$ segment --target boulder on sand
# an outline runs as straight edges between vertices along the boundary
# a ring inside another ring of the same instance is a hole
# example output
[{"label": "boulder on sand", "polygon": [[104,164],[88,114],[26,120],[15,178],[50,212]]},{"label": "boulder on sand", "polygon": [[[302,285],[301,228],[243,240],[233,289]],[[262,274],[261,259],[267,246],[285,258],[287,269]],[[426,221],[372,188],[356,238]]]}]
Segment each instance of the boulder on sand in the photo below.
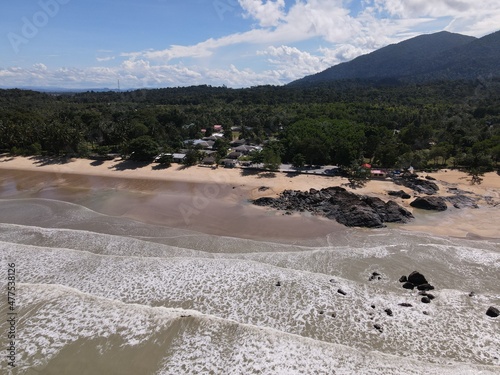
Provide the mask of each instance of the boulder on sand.
[{"label": "boulder on sand", "polygon": [[410,204],[412,207],[426,210],[440,211],[444,211],[447,210],[447,206],[445,200],[443,199],[444,198],[431,196],[432,197],[419,197],[417,198],[412,202]]}]

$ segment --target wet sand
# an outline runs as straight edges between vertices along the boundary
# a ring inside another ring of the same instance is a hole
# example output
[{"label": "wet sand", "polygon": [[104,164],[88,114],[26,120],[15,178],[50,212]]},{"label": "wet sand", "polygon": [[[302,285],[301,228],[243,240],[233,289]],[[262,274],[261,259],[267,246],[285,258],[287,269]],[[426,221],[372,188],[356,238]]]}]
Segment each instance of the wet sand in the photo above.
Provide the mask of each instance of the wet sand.
[{"label": "wet sand", "polygon": [[[309,175],[293,175],[281,173],[259,173],[237,169],[213,169],[201,166],[185,168],[176,164],[166,169],[159,169],[154,165],[147,165],[116,160],[99,162],[85,159],[72,159],[66,162],[55,160],[4,156],[0,158],[0,169],[2,198],[17,195],[22,191],[26,196],[82,203],[87,207],[106,214],[129,217],[141,221],[220,235],[231,235],[243,238],[261,238],[291,241],[321,237],[340,228],[338,224],[327,219],[296,214],[288,216],[283,213],[252,206],[247,200],[265,196],[276,196],[286,189],[302,190],[317,189],[333,186],[345,186],[347,180],[343,178]],[[412,201],[388,196],[388,190],[404,190],[413,195],[417,194],[388,180],[371,180],[361,189],[350,190],[356,193],[377,196],[384,200],[393,199],[414,213],[416,220],[409,224],[397,227],[421,232],[461,237],[500,238],[500,209],[493,204],[500,202],[500,176],[495,173],[486,174],[481,185],[470,185],[465,174],[458,171],[445,170],[429,174],[433,177],[440,188],[439,196],[453,195],[453,189],[465,190],[478,199],[479,209],[456,209],[452,207],[445,213],[438,213],[416,210],[408,205]],[[85,201],[85,197],[96,191],[114,193],[113,199]]]}]

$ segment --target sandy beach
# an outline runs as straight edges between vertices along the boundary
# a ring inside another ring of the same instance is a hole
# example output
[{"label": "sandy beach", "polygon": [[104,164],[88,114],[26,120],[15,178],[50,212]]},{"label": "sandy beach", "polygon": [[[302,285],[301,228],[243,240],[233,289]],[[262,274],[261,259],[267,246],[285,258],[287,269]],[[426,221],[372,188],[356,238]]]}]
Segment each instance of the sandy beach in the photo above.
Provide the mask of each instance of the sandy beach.
[{"label": "sandy beach", "polygon": [[[433,177],[440,188],[439,196],[452,195],[456,189],[464,191],[478,199],[479,209],[457,209],[450,205],[448,211],[443,213],[415,210],[408,205],[413,199],[405,200],[388,196],[387,192],[391,190],[404,190],[413,196],[418,195],[409,189],[395,184],[390,180],[371,180],[364,187],[353,190],[347,187],[345,178],[313,175],[293,175],[282,173],[259,173],[238,168],[230,169],[198,166],[187,168],[174,163],[170,168],[160,169],[154,164],[145,165],[118,160],[96,161],[85,159],[73,159],[65,161],[48,159],[2,156],[0,160],[0,171],[38,172],[51,173],[53,177],[51,181],[52,186],[70,184],[88,188],[111,187],[116,189],[147,192],[153,192],[162,187],[168,186],[169,191],[186,193],[186,184],[205,186],[203,191],[191,187],[193,193],[200,195],[199,199],[218,200],[222,202],[239,202],[264,196],[276,196],[286,189],[302,190],[317,189],[333,186],[343,186],[356,193],[377,196],[384,200],[393,199],[414,213],[416,218],[412,223],[398,226],[404,229],[451,236],[473,238],[477,237],[500,238],[500,230],[497,223],[500,222],[500,207],[496,206],[500,201],[500,176],[494,172],[486,174],[481,185],[471,185],[465,173],[454,170],[442,170],[438,172],[421,175]],[[310,234],[319,235],[331,229],[327,220],[313,220],[317,229]],[[212,225],[204,217],[192,229],[201,230],[205,227],[221,228],[221,225]],[[279,223],[291,219],[283,217],[282,213],[274,215],[272,219],[268,212],[267,219],[279,226]],[[96,187],[96,180],[82,177],[100,177]],[[257,211],[270,211],[262,208],[251,207]],[[214,219],[221,220],[221,216]]]}]

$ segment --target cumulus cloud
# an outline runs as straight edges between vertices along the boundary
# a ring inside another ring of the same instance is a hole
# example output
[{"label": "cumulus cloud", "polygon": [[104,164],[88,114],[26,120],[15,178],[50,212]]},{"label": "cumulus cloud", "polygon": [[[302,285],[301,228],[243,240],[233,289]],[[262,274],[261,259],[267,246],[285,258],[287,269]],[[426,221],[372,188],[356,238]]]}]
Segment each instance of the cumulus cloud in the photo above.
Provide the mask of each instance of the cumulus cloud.
[{"label": "cumulus cloud", "polygon": [[[325,69],[387,45],[420,34],[424,30],[431,32],[446,30],[470,35],[481,36],[497,30],[500,23],[500,2],[496,0],[483,0],[480,4],[475,0],[360,0],[361,7],[352,12],[349,8],[350,0],[280,0],[238,0],[242,17],[256,21],[250,30],[234,33],[217,38],[210,38],[191,45],[172,45],[162,49],[121,52],[100,50],[96,52],[97,63],[106,63],[106,67],[99,66],[82,69],[69,68],[49,69],[41,63],[26,69],[13,67],[0,70],[3,85],[15,85],[22,86],[35,85],[96,87],[100,86],[115,87],[118,77],[123,87],[153,87],[207,84],[240,87],[262,84],[282,84]],[[247,59],[242,59],[242,49]]]},{"label": "cumulus cloud", "polygon": [[257,20],[260,26],[264,27],[268,27],[277,26],[280,22],[285,16],[284,10],[285,6],[285,0],[239,0],[239,5],[243,8],[245,17],[250,17]]}]

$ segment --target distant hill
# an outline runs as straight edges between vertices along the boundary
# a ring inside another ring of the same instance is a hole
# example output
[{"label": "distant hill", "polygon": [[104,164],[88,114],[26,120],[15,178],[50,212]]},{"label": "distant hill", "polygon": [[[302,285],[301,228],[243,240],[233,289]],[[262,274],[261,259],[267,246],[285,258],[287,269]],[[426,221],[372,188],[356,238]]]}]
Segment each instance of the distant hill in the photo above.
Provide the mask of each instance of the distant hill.
[{"label": "distant hill", "polygon": [[291,85],[323,83],[338,80],[356,80],[360,79],[377,80],[394,79],[409,82],[422,82],[436,80],[474,79],[481,75],[489,75],[500,76],[500,31],[478,39],[470,36],[446,32],[441,32],[418,36],[396,44],[390,45],[368,54],[360,56],[349,62],[342,63],[329,68],[319,73],[305,77],[291,83]]}]

